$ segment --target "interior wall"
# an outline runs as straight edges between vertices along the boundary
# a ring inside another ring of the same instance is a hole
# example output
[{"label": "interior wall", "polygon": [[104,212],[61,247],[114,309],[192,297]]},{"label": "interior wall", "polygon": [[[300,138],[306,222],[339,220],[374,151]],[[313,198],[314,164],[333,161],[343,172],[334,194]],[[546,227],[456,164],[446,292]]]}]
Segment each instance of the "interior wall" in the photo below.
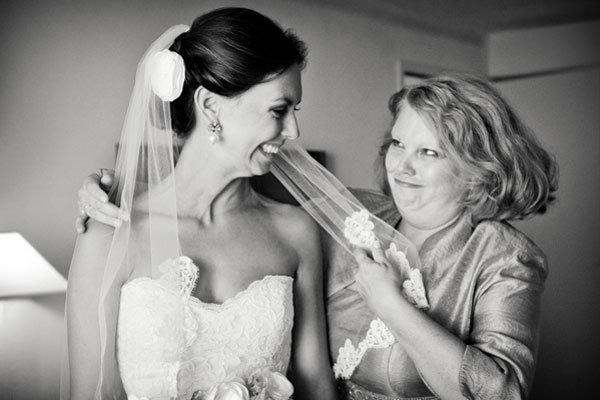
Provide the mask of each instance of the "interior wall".
[{"label": "interior wall", "polygon": [[[600,65],[591,66],[582,61],[592,56],[578,53],[572,49],[590,49],[598,35],[573,34],[555,41],[555,35],[541,36],[535,31],[504,32],[497,35],[503,46],[497,47],[496,36],[490,37],[490,51],[501,49],[502,57],[493,53],[490,61],[501,60],[501,68],[491,64],[490,69],[511,76],[526,74],[497,83],[499,88],[550,151],[554,153],[560,168],[560,185],[557,202],[546,214],[515,225],[531,237],[547,254],[550,271],[543,297],[542,322],[539,359],[532,395],[534,399],[581,398],[595,390],[598,370],[597,361],[600,356],[600,343],[595,335],[600,328],[600,315],[597,310],[600,299],[600,258],[598,254],[600,215],[598,201],[600,194]],[[561,33],[578,31],[564,27],[556,27]],[[512,38],[512,46],[506,42],[507,37]],[[510,60],[514,61],[514,69],[510,69]],[[526,58],[516,54],[528,54]]]},{"label": "interior wall", "polygon": [[176,23],[191,23],[193,17],[218,6],[231,5],[249,6],[265,13],[298,33],[307,43],[310,49],[308,65],[303,76],[304,94],[299,117],[302,143],[308,148],[326,150],[330,167],[347,186],[374,187],[373,164],[379,140],[389,123],[387,100],[397,87],[398,77],[397,62],[406,60],[424,64],[442,65],[446,68],[485,72],[483,47],[413,30],[336,8],[294,1],[262,0],[250,1],[184,0],[169,2],[159,0],[91,1],[56,0],[51,2],[24,0],[17,2],[3,2],[0,8],[0,111],[0,231],[19,231],[60,271],[66,275],[75,238],[76,192],[85,176],[100,167],[111,167],[114,161],[114,145],[118,138],[133,82],[137,62],[152,40]]},{"label": "interior wall", "polygon": [[558,71],[597,65],[600,64],[600,46],[596,39],[600,36],[600,20],[593,20],[584,22],[545,27],[497,32],[491,35],[488,39],[487,54],[489,75],[493,77],[508,76],[515,76],[527,74],[538,74],[543,72]]}]

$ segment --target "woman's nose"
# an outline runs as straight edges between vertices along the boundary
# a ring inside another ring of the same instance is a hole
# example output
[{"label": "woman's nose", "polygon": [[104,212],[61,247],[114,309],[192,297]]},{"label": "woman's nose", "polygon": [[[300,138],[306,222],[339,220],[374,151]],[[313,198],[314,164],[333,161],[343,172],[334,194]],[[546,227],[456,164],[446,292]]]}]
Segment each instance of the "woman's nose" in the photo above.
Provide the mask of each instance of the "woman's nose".
[{"label": "woman's nose", "polygon": [[412,157],[405,157],[403,159],[398,167],[398,171],[402,174],[406,175],[411,176],[415,174],[415,171]]},{"label": "woman's nose", "polygon": [[404,155],[398,155],[394,161],[394,164],[392,165],[394,173],[410,176],[414,175],[415,173],[414,165],[412,156],[403,154]]},{"label": "woman's nose", "polygon": [[299,129],[296,117],[294,113],[290,113],[286,120],[282,134],[286,139],[293,140],[299,138]]}]

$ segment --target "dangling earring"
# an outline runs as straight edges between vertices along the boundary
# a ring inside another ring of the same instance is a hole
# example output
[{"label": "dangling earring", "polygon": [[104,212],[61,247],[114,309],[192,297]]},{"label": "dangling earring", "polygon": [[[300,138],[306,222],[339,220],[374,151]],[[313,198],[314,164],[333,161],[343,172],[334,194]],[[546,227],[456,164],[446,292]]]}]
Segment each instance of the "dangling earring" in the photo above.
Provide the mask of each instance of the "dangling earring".
[{"label": "dangling earring", "polygon": [[210,132],[211,132],[208,138],[211,143],[214,144],[221,140],[221,136],[220,134],[222,130],[222,127],[219,122],[210,122],[208,126]]}]

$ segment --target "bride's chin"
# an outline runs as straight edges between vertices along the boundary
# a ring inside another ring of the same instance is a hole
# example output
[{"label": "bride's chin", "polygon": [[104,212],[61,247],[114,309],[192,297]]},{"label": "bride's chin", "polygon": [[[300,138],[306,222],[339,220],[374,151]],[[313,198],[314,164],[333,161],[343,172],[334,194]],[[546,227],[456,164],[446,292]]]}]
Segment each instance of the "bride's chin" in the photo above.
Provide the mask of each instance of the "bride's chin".
[{"label": "bride's chin", "polygon": [[260,160],[254,158],[250,160],[250,170],[251,176],[259,176],[264,175],[270,172],[272,164],[272,160],[265,160],[264,158]]}]

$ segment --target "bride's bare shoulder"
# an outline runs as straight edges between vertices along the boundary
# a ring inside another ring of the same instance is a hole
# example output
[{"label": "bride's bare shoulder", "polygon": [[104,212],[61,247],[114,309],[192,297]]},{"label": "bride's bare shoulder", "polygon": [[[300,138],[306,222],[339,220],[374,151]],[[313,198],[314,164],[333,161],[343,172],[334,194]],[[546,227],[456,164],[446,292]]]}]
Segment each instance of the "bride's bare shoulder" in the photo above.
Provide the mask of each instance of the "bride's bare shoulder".
[{"label": "bride's bare shoulder", "polygon": [[280,203],[276,203],[270,207],[270,213],[278,231],[282,233],[285,237],[289,239],[291,244],[295,247],[301,246],[308,247],[312,251],[319,241],[319,227],[315,220],[301,207],[293,205]]}]

